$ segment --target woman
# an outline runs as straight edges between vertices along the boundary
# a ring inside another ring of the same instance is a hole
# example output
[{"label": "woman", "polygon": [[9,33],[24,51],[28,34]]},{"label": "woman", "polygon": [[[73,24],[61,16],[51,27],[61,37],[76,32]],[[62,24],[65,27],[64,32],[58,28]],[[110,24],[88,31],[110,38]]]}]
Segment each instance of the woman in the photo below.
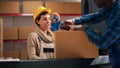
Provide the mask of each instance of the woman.
[{"label": "woman", "polygon": [[53,46],[54,48],[53,41],[54,37],[53,34],[50,29],[51,25],[51,20],[50,13],[52,12],[51,9],[43,7],[44,6],[39,6],[41,7],[38,7],[34,13],[34,17],[33,15],[34,19],[34,23],[38,26],[33,32],[29,34],[27,43],[28,55],[29,59],[44,59],[53,58]]}]

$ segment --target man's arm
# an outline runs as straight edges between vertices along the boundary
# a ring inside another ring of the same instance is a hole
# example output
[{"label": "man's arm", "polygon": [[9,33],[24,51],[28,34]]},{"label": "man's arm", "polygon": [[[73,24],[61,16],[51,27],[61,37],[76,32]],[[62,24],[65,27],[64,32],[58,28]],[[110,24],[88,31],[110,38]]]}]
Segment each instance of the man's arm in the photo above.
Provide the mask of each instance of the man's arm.
[{"label": "man's arm", "polygon": [[85,24],[94,24],[99,23],[105,19],[104,16],[103,12],[94,12],[96,13],[92,13],[85,15],[84,15],[80,18],[74,20],[74,24],[76,25]]},{"label": "man's arm", "polygon": [[119,21],[120,17],[117,18],[113,19],[111,23],[107,28],[105,32],[106,33],[104,33],[101,35],[94,32],[92,28],[85,28],[85,31],[90,41],[97,45],[99,48],[104,48],[102,47],[107,48],[111,45],[119,38],[120,38],[120,22]]},{"label": "man's arm", "polygon": [[[94,24],[99,23],[105,19],[105,17],[106,11],[103,9],[102,8],[99,12],[91,13],[92,14],[83,15],[82,17],[74,19],[72,19],[64,21],[64,24],[63,22],[61,28],[64,29],[65,27],[69,27],[69,25],[76,25],[89,24]],[[66,30],[66,29],[65,28],[65,30]]]}]

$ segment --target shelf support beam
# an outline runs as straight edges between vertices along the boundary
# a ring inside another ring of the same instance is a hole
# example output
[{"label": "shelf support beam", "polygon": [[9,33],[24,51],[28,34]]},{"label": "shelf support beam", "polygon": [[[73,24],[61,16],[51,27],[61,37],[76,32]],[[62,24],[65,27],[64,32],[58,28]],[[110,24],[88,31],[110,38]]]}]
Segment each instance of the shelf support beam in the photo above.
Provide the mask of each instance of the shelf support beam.
[{"label": "shelf support beam", "polygon": [[22,13],[23,13],[23,0],[18,1],[20,2],[19,7],[19,12]]}]

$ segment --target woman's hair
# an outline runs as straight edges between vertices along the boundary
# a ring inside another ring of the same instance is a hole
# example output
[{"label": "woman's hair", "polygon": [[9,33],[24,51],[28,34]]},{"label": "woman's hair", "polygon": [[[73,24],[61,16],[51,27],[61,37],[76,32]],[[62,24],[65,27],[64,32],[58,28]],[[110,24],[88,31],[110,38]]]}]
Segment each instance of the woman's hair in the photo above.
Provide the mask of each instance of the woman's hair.
[{"label": "woman's hair", "polygon": [[[36,21],[36,22],[40,20],[42,15],[45,15],[49,13],[47,12],[43,12],[37,16]],[[37,22],[36,24],[39,26],[40,26]]]}]

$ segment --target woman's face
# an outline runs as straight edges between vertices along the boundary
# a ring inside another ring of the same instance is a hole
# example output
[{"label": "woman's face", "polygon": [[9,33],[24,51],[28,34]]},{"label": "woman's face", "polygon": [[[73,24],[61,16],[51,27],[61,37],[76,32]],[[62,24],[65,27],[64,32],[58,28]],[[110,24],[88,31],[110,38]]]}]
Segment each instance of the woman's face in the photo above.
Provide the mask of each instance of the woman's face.
[{"label": "woman's face", "polygon": [[38,24],[40,25],[40,28],[44,31],[48,29],[50,29],[51,25],[51,18],[49,14],[44,14],[46,15],[41,15],[41,17],[39,21],[38,20]]},{"label": "woman's face", "polygon": [[94,0],[94,2],[98,8],[105,7],[107,2],[109,1],[107,0]]}]

